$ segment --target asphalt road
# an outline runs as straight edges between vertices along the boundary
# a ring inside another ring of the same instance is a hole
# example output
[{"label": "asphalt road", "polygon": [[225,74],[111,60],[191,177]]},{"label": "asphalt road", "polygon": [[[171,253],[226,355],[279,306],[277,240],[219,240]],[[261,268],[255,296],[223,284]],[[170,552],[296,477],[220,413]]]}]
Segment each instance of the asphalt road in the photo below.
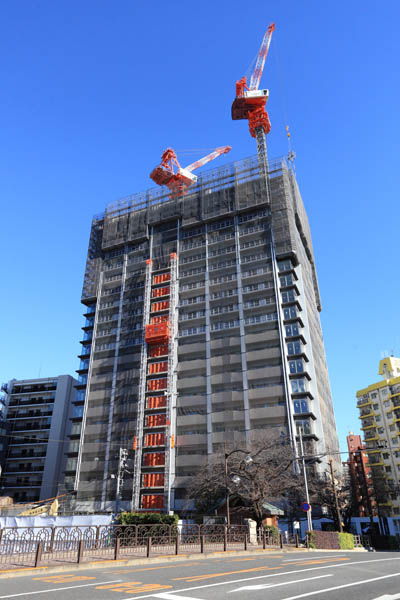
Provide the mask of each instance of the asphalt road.
[{"label": "asphalt road", "polygon": [[160,598],[166,600],[294,600],[302,598],[312,598],[316,600],[391,600],[400,599],[400,553],[353,553],[349,552],[325,553],[316,552],[310,553],[260,554],[246,557],[224,556],[196,561],[172,562],[148,565],[125,566],[121,563],[110,568],[77,570],[47,575],[43,573],[9,579],[0,579],[0,599],[65,600],[136,600],[144,598]]}]

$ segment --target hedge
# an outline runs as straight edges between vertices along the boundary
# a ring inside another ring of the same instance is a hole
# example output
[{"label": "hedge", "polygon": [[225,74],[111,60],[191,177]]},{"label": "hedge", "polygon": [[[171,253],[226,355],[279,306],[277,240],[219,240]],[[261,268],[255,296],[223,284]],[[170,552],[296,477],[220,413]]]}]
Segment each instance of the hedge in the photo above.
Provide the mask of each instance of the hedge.
[{"label": "hedge", "polygon": [[319,549],[333,549],[337,550],[342,549],[354,549],[354,537],[352,534],[327,531],[317,531],[307,532],[310,548]]},{"label": "hedge", "polygon": [[115,523],[123,525],[151,525],[155,524],[174,525],[178,524],[179,516],[177,515],[168,515],[164,513],[154,513],[122,512],[115,521]]},{"label": "hedge", "polygon": [[340,549],[345,550],[350,550],[354,549],[354,537],[352,534],[348,533],[338,533],[340,548]]}]

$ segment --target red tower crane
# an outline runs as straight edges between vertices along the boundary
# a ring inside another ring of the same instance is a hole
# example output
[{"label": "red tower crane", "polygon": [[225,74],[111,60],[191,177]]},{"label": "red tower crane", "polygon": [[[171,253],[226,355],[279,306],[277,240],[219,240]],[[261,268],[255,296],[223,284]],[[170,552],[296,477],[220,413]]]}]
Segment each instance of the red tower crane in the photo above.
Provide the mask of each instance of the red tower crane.
[{"label": "red tower crane", "polygon": [[[178,161],[175,151],[171,148],[167,148],[163,153],[161,159],[161,163],[150,172],[150,177],[157,185],[166,185],[170,191],[170,197],[173,198],[186,193],[189,187],[197,182],[197,176],[191,172],[200,167],[213,160],[222,154],[227,153],[232,149],[229,145],[217,148],[211,153],[199,160],[192,163],[186,167],[181,167]],[[174,166],[178,168],[174,173]]]},{"label": "red tower crane", "polygon": [[265,63],[275,25],[273,22],[269,26],[263,38],[258,54],[255,67],[251,76],[249,86],[247,86],[246,76],[236,82],[236,97],[232,105],[232,120],[248,119],[250,134],[257,139],[257,147],[260,166],[266,173],[267,167],[267,154],[265,134],[269,134],[271,126],[265,107],[269,94],[268,89],[258,89]]}]

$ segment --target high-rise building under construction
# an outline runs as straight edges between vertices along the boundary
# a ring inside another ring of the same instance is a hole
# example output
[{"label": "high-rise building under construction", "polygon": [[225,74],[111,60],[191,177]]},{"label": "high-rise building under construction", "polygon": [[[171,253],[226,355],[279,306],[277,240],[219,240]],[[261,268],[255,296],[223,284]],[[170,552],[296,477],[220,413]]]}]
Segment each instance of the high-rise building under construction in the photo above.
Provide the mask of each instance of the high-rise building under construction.
[{"label": "high-rise building under construction", "polygon": [[[169,197],[167,188],[157,188],[125,198],[93,219],[82,297],[86,315],[77,401],[82,401],[82,428],[78,453],[79,424],[74,428],[66,483],[77,488],[77,507],[90,510],[114,510],[117,493],[123,509],[178,510],[184,506],[187,480],[205,466],[210,455],[222,449],[225,443],[247,442],[254,430],[274,431],[295,440],[297,428],[301,426],[308,455],[331,454],[338,461],[338,443],[319,315],[321,308],[309,224],[293,172],[282,159],[269,163],[269,179],[261,176],[257,156],[204,172],[184,197]],[[117,477],[121,449],[127,449],[129,462]]]}]

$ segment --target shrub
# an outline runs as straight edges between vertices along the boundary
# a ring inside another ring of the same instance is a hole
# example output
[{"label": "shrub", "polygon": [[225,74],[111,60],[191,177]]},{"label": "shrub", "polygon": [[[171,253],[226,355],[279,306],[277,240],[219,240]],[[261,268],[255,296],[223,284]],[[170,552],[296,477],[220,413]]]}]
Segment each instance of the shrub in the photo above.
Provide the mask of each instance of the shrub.
[{"label": "shrub", "polygon": [[314,531],[308,531],[307,530],[306,535],[308,538],[308,544],[309,548],[315,549],[316,548],[315,541],[315,535]]},{"label": "shrub", "polygon": [[340,549],[345,550],[350,550],[354,549],[354,537],[352,534],[348,533],[338,533],[340,548]]},{"label": "shrub", "polygon": [[271,536],[272,537],[279,537],[279,533],[280,533],[278,528],[272,525],[265,525],[263,527],[266,534]]},{"label": "shrub", "polygon": [[151,525],[155,524],[174,525],[178,524],[179,516],[177,515],[169,515],[162,513],[153,513],[123,512],[118,515],[115,521],[116,524],[127,525]]}]

